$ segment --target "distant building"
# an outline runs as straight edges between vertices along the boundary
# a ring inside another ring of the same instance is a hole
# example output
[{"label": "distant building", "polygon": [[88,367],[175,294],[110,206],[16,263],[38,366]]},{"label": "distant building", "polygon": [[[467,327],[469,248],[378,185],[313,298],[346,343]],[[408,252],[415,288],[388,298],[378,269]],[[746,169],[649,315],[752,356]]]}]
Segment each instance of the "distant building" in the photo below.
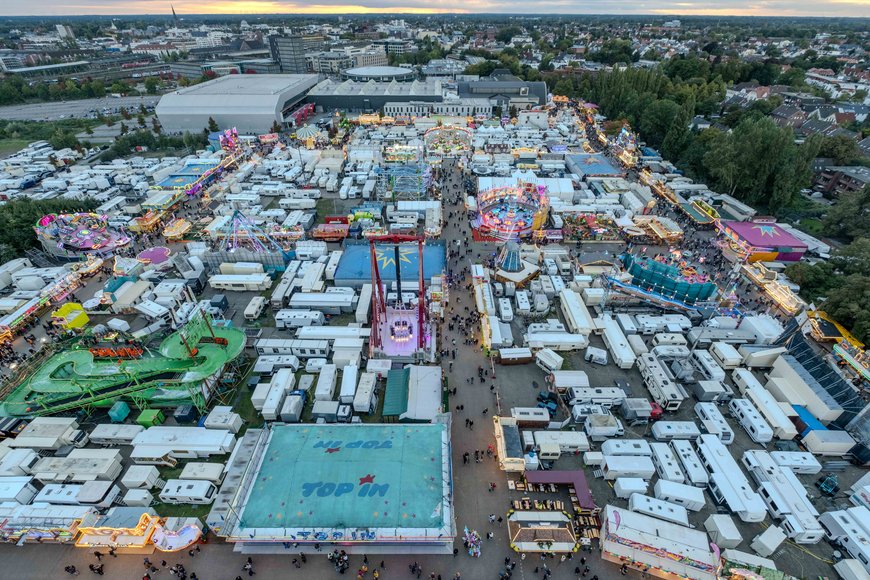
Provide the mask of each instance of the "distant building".
[{"label": "distant building", "polygon": [[69,26],[61,24],[56,24],[55,27],[57,32],[60,39],[65,40],[74,40],[75,36],[73,30]]},{"label": "distant building", "polygon": [[870,169],[862,166],[830,166],[823,169],[821,173],[816,176],[814,185],[814,189],[821,192],[828,197],[838,197],[843,194],[858,191],[864,188],[870,181]]},{"label": "distant building", "polygon": [[796,106],[783,104],[778,107],[771,112],[771,117],[776,124],[781,127],[790,127],[792,128],[799,127],[807,120],[807,114]]},{"label": "distant building", "polygon": [[341,110],[363,112],[370,112],[382,110],[386,103],[419,101],[428,102],[443,102],[443,94],[441,82],[436,79],[428,79],[424,81],[402,82],[387,82],[346,80],[342,82],[328,79],[317,84],[308,94],[307,101],[327,110]]},{"label": "distant building", "polygon": [[305,99],[307,93],[317,82],[318,76],[313,74],[292,75],[282,74],[258,74],[254,75],[229,75],[163,95],[155,110],[162,127],[169,132],[200,131],[207,127],[209,117],[213,118],[222,129],[236,127],[240,133],[260,134],[269,132],[274,123],[284,124],[286,114]]},{"label": "distant building", "polygon": [[493,105],[486,99],[455,99],[450,101],[436,102],[408,101],[404,102],[386,102],[383,108],[383,113],[388,116],[399,117],[422,117],[435,115],[452,116],[472,116],[481,115],[492,116]]},{"label": "distant building", "polygon": [[367,66],[348,69],[342,72],[342,78],[352,80],[365,82],[367,81],[388,82],[395,81],[399,82],[415,80],[417,76],[416,72],[412,69],[388,66]]},{"label": "distant building", "polygon": [[460,98],[486,98],[495,106],[500,106],[506,112],[508,108],[527,109],[532,107],[545,105],[547,101],[547,87],[545,82],[528,82],[509,75],[496,76],[495,72],[491,77],[474,81],[463,81],[457,83],[457,93]]},{"label": "distant building", "polygon": [[381,39],[373,41],[374,44],[383,46],[388,54],[401,55],[417,51],[416,45],[411,41],[394,38],[389,38],[387,39]]},{"label": "distant building", "polygon": [[325,38],[321,36],[304,36],[300,35],[286,36],[276,36],[269,36],[269,44],[272,57],[279,65],[282,72],[292,74],[302,74],[308,72],[307,54],[321,50],[325,45]]},{"label": "distant building", "polygon": [[380,45],[369,45],[362,47],[345,47],[328,51],[322,51],[311,53],[306,56],[309,71],[329,75],[337,75],[351,68],[388,66],[387,54],[384,47]]}]

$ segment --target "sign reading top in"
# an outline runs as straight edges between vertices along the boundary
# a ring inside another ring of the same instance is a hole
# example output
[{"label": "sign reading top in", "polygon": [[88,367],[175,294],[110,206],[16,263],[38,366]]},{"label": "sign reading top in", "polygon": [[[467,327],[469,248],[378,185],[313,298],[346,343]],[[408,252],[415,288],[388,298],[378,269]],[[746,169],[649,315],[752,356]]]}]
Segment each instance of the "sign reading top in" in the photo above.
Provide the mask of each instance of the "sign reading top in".
[{"label": "sign reading top in", "polygon": [[283,551],[283,542],[316,543],[360,543],[396,546],[396,552],[450,552],[454,533],[451,494],[449,428],[443,424],[409,425],[342,424],[334,425],[309,425],[277,425],[264,434],[260,442],[262,453],[254,453],[254,464],[248,469],[250,479],[234,502],[239,513],[237,523],[227,533],[227,540],[258,546],[273,542]]}]

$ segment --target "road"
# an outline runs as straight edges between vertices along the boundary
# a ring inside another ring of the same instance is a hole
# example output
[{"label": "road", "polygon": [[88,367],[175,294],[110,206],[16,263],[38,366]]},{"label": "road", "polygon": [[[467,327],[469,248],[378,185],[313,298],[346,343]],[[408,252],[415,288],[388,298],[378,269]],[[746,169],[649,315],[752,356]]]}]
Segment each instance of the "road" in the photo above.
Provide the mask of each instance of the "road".
[{"label": "road", "polygon": [[58,102],[37,103],[0,107],[0,119],[13,120],[23,120],[54,121],[62,119],[86,117],[93,110],[109,109],[114,112],[119,108],[136,109],[142,104],[153,107],[159,102],[160,96],[149,95],[114,98],[109,97]]}]

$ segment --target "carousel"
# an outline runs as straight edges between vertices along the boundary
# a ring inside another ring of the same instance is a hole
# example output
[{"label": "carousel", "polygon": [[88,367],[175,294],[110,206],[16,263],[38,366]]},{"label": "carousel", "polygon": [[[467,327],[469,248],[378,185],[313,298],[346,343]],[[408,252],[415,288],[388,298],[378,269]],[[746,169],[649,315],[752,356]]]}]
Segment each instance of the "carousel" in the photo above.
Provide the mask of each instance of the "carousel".
[{"label": "carousel", "polygon": [[440,126],[431,128],[424,133],[424,141],[427,158],[432,162],[439,162],[446,157],[460,157],[467,156],[472,148],[472,132],[468,128],[455,126]]},{"label": "carousel", "polygon": [[35,232],[46,252],[59,257],[78,257],[89,254],[108,254],[130,243],[130,237],[108,227],[108,216],[92,213],[74,213],[72,214],[48,214],[39,219],[34,227]]},{"label": "carousel", "polygon": [[531,183],[523,183],[517,187],[499,187],[480,192],[477,197],[478,214],[473,224],[480,234],[505,240],[531,237],[533,232],[542,228],[547,218],[549,207],[549,201],[545,187]]}]

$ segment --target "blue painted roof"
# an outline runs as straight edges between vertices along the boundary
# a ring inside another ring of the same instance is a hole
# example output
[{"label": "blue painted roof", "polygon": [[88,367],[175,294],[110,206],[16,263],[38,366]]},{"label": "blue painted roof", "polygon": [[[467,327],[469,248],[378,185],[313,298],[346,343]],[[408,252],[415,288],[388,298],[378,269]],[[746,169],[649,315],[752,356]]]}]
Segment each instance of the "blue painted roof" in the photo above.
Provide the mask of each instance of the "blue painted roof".
[{"label": "blue painted roof", "polygon": [[[343,254],[339,262],[335,275],[336,282],[345,281],[360,281],[367,282],[371,280],[371,269],[370,248],[368,242],[358,243],[346,242]],[[442,241],[427,241],[423,248],[423,273],[425,281],[443,273],[446,266],[445,247]],[[403,281],[416,281],[418,276],[418,248],[416,243],[406,243],[399,246],[399,259]],[[392,244],[382,244],[376,243],[375,248],[381,280],[385,282],[396,281],[395,253]]]}]

